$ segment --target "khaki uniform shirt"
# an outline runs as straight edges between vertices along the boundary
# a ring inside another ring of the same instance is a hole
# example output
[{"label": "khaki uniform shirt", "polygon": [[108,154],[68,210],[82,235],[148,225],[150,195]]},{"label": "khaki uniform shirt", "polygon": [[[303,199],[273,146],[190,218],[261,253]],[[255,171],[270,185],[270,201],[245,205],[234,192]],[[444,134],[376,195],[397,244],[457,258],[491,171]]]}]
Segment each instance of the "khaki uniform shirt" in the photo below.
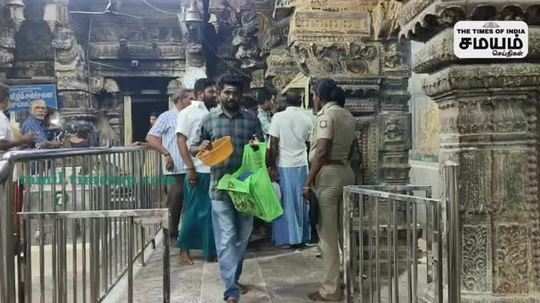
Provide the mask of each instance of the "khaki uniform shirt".
[{"label": "khaki uniform shirt", "polygon": [[350,151],[355,138],[355,132],[356,120],[349,111],[341,107],[334,102],[329,102],[323,106],[317,115],[316,123],[314,127],[314,131],[311,140],[311,145],[309,157],[311,163],[314,159],[317,147],[317,143],[319,139],[332,139],[332,145],[329,160],[334,161],[347,161],[349,157]]}]

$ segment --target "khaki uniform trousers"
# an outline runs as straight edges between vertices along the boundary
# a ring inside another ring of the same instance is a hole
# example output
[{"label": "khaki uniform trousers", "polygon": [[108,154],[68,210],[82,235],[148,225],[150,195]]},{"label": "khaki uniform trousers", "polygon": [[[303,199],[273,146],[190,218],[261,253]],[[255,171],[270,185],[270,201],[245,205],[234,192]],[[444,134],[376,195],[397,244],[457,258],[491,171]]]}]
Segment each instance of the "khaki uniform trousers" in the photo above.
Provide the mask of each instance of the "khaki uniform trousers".
[{"label": "khaki uniform trousers", "polygon": [[336,165],[332,164],[323,166],[316,178],[315,191],[319,204],[319,218],[318,231],[320,239],[320,246],[322,254],[324,276],[319,293],[324,297],[330,299],[339,299],[342,297],[340,267],[339,246],[341,235],[341,213],[343,194],[343,187],[354,184],[354,174],[352,169],[349,164],[343,165]]}]

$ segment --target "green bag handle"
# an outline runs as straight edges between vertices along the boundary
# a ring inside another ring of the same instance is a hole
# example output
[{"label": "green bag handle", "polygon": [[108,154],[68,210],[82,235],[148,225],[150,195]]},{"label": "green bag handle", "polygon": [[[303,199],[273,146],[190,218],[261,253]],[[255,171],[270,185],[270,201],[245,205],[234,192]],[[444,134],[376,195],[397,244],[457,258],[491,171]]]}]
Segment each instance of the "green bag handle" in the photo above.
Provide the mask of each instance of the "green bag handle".
[{"label": "green bag handle", "polygon": [[254,172],[260,168],[267,168],[266,164],[266,160],[267,144],[265,143],[259,143],[258,148],[253,148],[251,145],[247,144],[244,147],[243,153],[242,166],[233,175],[237,177],[247,172]]}]

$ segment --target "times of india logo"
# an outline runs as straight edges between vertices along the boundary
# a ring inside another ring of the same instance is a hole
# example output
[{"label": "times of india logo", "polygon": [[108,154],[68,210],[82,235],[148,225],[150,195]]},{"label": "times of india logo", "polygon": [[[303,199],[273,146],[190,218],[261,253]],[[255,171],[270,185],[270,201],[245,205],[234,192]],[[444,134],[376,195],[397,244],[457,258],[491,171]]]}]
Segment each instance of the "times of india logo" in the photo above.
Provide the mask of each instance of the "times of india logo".
[{"label": "times of india logo", "polygon": [[458,58],[471,59],[491,59],[495,58],[502,59],[514,59],[525,58],[528,53],[528,26],[525,22],[519,21],[460,21],[454,25],[454,53]]}]

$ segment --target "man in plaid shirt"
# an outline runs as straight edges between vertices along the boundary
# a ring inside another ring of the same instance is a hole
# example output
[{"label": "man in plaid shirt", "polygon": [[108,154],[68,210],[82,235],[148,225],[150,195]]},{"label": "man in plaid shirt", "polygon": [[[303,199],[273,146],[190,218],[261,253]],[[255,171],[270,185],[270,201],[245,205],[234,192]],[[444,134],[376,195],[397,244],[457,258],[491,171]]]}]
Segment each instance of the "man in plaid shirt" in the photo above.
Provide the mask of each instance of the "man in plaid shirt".
[{"label": "man in plaid shirt", "polygon": [[240,104],[243,91],[244,82],[240,77],[225,75],[218,82],[218,99],[220,106],[210,112],[203,122],[201,130],[201,141],[212,141],[227,136],[231,136],[234,147],[234,152],[228,160],[221,164],[211,168],[210,194],[212,201],[212,219],[221,277],[225,285],[224,299],[229,303],[237,303],[240,296],[240,288],[246,289],[237,282],[241,274],[244,257],[253,225],[253,217],[238,213],[234,207],[227,193],[216,189],[217,184],[223,175],[235,172],[241,165],[244,145],[250,143],[257,137],[260,141],[264,138],[259,120],[253,115],[241,108]]}]

